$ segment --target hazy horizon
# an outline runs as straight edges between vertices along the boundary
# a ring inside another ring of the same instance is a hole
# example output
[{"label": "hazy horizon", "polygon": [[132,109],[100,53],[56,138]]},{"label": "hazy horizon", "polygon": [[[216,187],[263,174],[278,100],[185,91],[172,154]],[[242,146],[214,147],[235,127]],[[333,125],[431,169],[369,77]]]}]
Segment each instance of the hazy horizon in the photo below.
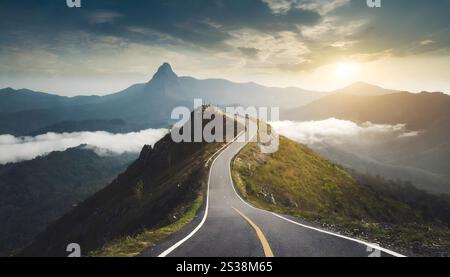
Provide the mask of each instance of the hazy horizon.
[{"label": "hazy horizon", "polygon": [[265,86],[294,87],[318,91],[332,91],[359,81],[387,88],[414,92],[427,91],[450,92],[450,22],[448,15],[450,2],[443,0],[430,1],[408,0],[383,1],[381,8],[367,8],[366,1],[344,0],[260,0],[236,1],[199,1],[192,3],[185,1],[141,1],[134,3],[118,1],[84,1],[81,8],[68,8],[64,1],[3,1],[0,5],[0,23],[3,38],[0,44],[0,87],[24,88],[70,96],[79,95],[106,94],[119,91],[133,84],[147,82],[158,66],[168,60],[180,76],[192,76],[200,79],[219,78],[237,82],[254,82]]},{"label": "hazy horizon", "polygon": [[[260,83],[253,81],[246,81],[248,82],[230,80],[223,78],[196,78],[195,76],[181,75],[178,77],[191,77],[200,80],[209,80],[219,79],[226,80],[231,82],[243,84],[248,83],[254,83],[258,85],[270,87],[285,88],[295,88],[319,92],[331,92],[339,90],[344,89],[355,84],[362,83],[379,87],[383,89],[392,90],[404,91],[412,93],[431,92],[429,93],[437,92],[441,92],[450,95],[450,91],[430,91],[422,90],[412,91],[408,91],[404,89],[398,89],[390,87],[386,87],[379,85],[362,81],[358,81],[350,82],[344,86],[335,88],[331,90],[327,90],[321,91],[319,90],[309,89],[305,87],[297,86],[271,86]],[[63,93],[55,91],[48,91],[44,89],[40,89],[38,88],[34,89],[31,87],[26,87],[10,86],[0,87],[2,89],[11,88],[17,90],[26,89],[38,92],[42,92],[56,95],[72,97],[79,96],[103,96],[115,93],[120,92],[136,84],[142,84],[147,82],[152,79],[150,77],[148,80],[140,82],[128,84],[121,88],[114,90],[101,92],[95,91],[83,93],[78,94],[69,92]],[[157,68],[153,71],[157,72]],[[177,74],[176,70],[173,71]]]}]

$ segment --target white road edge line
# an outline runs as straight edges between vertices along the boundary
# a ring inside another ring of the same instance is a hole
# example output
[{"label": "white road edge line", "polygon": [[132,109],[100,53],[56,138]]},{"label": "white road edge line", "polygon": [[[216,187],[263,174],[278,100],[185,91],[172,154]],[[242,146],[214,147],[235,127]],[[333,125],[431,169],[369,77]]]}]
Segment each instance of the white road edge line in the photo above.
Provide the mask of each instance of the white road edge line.
[{"label": "white road edge line", "polygon": [[[367,242],[353,238],[334,233],[317,228],[302,224],[292,220],[286,218],[276,213],[261,209],[254,206],[244,200],[238,193],[235,188],[231,172],[231,163],[228,165],[229,169],[229,174],[231,182],[232,187],[235,193],[238,197],[243,203],[251,208],[271,214],[279,218],[288,222],[305,228],[316,231],[326,234],[338,237],[344,239],[359,243],[371,248],[384,252],[395,257],[406,257],[406,256],[384,248],[378,245]],[[239,151],[236,155],[240,152]]]},{"label": "white road edge line", "polygon": [[[163,252],[159,255],[157,256],[160,257],[165,257],[168,255],[185,242],[190,239],[193,235],[199,231],[204,224],[206,220],[208,215],[209,203],[209,193],[210,185],[211,173],[215,162],[220,156],[223,152],[222,152],[216,157],[215,157],[211,165],[210,171],[209,172],[207,190],[206,203],[205,212],[202,220],[196,228],[190,233],[185,237]],[[225,145],[213,154],[209,160],[207,162],[208,164],[211,159],[215,155],[224,149],[225,149],[238,139],[244,132],[243,130],[242,132],[237,135],[233,140]]]},{"label": "white road edge line", "polygon": [[356,239],[338,234],[327,231],[317,228],[302,224],[292,220],[286,218],[280,215],[273,212],[270,213],[279,218],[296,225],[309,229],[323,233],[341,238],[355,242],[365,245],[368,247],[384,252],[395,257],[406,257],[406,256],[384,248],[379,246],[380,245],[373,244]]}]

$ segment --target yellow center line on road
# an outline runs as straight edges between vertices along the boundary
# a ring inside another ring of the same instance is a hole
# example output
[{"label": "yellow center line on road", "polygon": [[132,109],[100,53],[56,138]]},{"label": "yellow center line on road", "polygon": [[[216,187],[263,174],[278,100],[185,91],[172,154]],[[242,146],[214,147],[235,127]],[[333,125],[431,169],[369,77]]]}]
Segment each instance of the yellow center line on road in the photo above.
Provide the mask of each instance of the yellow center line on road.
[{"label": "yellow center line on road", "polygon": [[274,255],[268,242],[266,238],[260,228],[249,218],[244,214],[237,209],[233,207],[233,208],[240,216],[244,218],[255,231],[262,245],[265,256],[266,257],[274,257]]}]

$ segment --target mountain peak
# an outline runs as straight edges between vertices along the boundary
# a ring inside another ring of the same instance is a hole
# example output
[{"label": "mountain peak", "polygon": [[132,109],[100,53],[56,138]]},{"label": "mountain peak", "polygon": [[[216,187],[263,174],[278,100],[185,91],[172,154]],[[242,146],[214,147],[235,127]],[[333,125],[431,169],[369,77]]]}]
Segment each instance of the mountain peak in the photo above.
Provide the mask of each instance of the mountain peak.
[{"label": "mountain peak", "polygon": [[356,82],[342,89],[336,90],[335,93],[341,93],[353,95],[364,96],[377,96],[394,93],[397,92],[394,90],[386,89],[378,86],[363,82]]},{"label": "mountain peak", "polygon": [[358,82],[352,83],[352,84],[346,87],[347,88],[363,88],[382,89],[384,89],[380,87],[372,84],[367,83],[360,81]]},{"label": "mountain peak", "polygon": [[168,63],[163,63],[153,77],[152,80],[159,79],[171,79],[179,77],[173,72],[171,65]]},{"label": "mountain peak", "polygon": [[159,68],[158,71],[172,72],[173,74],[173,71],[171,65],[168,63],[167,62],[163,63]]}]

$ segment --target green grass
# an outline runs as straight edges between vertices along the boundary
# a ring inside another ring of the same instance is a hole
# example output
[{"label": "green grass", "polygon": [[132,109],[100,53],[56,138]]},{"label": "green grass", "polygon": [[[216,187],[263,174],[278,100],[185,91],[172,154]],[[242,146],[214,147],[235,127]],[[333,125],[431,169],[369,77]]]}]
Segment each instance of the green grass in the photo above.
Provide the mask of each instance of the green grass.
[{"label": "green grass", "polygon": [[321,157],[305,146],[292,141],[284,137],[280,137],[280,147],[277,153],[268,155],[260,153],[258,145],[254,143],[247,144],[234,159],[232,167],[232,175],[234,183],[241,195],[248,201],[261,208],[285,214],[289,214],[309,221],[328,229],[373,242],[378,242],[384,246],[389,247],[417,255],[433,255],[437,256],[450,254],[450,231],[446,225],[432,220],[427,220],[426,211],[419,209],[388,195],[361,185],[341,167],[332,163]]},{"label": "green grass", "polygon": [[[373,218],[381,216],[371,212],[381,207],[379,199],[372,197],[358,185],[354,179],[338,166],[333,164],[317,155],[313,151],[306,147],[280,136],[280,148],[276,153],[269,155],[259,153],[258,145],[254,143],[249,145],[243,149],[234,162],[234,178],[238,187],[243,195],[263,200],[275,205],[307,212],[317,212],[323,215],[356,218]],[[395,205],[382,205],[389,210],[403,209]],[[383,211],[384,217],[390,214]]]},{"label": "green grass", "polygon": [[153,246],[170,235],[180,230],[194,219],[203,202],[203,196],[201,193],[189,208],[188,207],[182,217],[175,222],[171,224],[158,229],[146,230],[134,236],[130,236],[120,239],[108,244],[99,250],[91,252],[88,256],[95,257],[133,257],[138,255],[146,249]]}]

